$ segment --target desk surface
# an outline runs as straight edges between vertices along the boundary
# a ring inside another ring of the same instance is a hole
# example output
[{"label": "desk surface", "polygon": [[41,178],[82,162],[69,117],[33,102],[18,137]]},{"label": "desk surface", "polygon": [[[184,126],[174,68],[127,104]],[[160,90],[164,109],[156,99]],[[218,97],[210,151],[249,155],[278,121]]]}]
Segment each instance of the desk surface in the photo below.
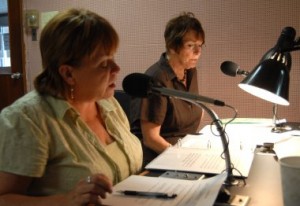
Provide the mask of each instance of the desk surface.
[{"label": "desk surface", "polygon": [[[228,188],[232,196],[233,195],[244,195],[250,197],[250,201],[247,206],[283,206],[283,200],[281,183],[280,166],[274,156],[269,154],[255,154],[248,178],[246,180],[246,186],[232,186]],[[154,176],[158,176],[163,173],[160,171],[148,171],[142,174],[145,175]]]},{"label": "desk surface", "polygon": [[281,187],[280,164],[276,161],[274,156],[270,155],[261,155],[255,154],[254,158],[250,172],[248,178],[246,179],[247,185],[243,187],[233,186],[229,188],[231,194],[244,195],[249,196],[250,198],[249,206],[283,206],[283,200]]},{"label": "desk surface", "polygon": [[274,156],[270,155],[266,155],[256,154],[254,158],[250,172],[248,178],[246,179],[247,185],[244,187],[233,186],[229,188],[231,194],[244,195],[249,196],[250,198],[249,206],[283,206],[283,200],[281,183],[280,166],[278,162],[276,161]]}]

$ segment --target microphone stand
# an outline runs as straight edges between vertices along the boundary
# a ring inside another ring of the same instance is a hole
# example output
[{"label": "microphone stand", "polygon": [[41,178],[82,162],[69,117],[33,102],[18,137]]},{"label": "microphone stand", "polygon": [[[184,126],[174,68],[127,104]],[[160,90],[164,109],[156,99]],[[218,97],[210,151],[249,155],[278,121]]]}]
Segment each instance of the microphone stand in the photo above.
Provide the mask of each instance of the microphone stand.
[{"label": "microphone stand", "polygon": [[187,99],[179,97],[175,97],[191,103],[196,105],[202,108],[208,113],[216,127],[220,135],[224,152],[226,168],[227,175],[226,179],[224,183],[229,186],[236,185],[238,184],[238,180],[235,179],[233,175],[233,170],[231,162],[230,154],[229,150],[228,143],[226,136],[220,121],[217,115],[213,110],[209,108],[204,104],[198,101],[194,101]]}]

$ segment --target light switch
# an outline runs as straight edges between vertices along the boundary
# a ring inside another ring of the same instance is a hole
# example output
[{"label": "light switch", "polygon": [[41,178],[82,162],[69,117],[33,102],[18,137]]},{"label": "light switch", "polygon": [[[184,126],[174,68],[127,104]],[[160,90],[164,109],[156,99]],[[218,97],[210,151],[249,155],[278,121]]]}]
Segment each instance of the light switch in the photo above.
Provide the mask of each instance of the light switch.
[{"label": "light switch", "polygon": [[35,29],[39,27],[39,14],[38,10],[27,10],[26,13],[26,25],[27,27],[33,29],[31,28],[35,28]]},{"label": "light switch", "polygon": [[39,26],[39,14],[38,10],[28,10],[25,12],[26,26],[27,30],[30,31],[31,31],[32,39],[32,41],[36,41],[37,39],[37,29]]}]

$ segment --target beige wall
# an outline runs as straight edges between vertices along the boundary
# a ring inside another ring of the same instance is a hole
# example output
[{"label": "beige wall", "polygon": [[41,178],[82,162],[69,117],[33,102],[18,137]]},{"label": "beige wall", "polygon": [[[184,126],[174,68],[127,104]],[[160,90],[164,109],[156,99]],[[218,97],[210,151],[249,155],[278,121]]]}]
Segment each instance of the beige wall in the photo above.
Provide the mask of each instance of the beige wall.
[{"label": "beige wall", "polygon": [[[105,17],[113,24],[120,34],[121,44],[116,59],[121,68],[121,70],[117,84],[117,88],[122,88],[122,79],[128,74],[134,72],[142,72],[159,58],[164,49],[163,33],[166,21],[183,11],[193,11],[202,23],[206,33],[206,46],[198,66],[199,70],[198,75],[200,94],[206,96],[222,100],[238,109],[238,117],[258,117],[271,118],[273,105],[242,91],[237,85],[243,77],[227,77],[220,70],[221,63],[226,60],[230,60],[239,64],[242,69],[250,71],[258,62],[264,53],[270,48],[274,46],[283,28],[290,25],[300,32],[300,5],[298,0],[168,0],[46,0],[24,0],[24,9],[37,9],[41,12],[58,11],[73,7],[83,7],[96,12]],[[300,121],[300,52],[292,52],[293,62],[291,71],[290,96],[290,107],[279,106],[278,111],[279,118],[285,118],[289,121]],[[37,73],[41,71],[41,63],[37,41],[32,41],[30,35],[25,34],[28,86],[29,90],[33,89],[32,82]],[[233,115],[230,109],[211,106],[221,118],[228,118]],[[205,123],[206,125],[210,120],[206,114]]]}]

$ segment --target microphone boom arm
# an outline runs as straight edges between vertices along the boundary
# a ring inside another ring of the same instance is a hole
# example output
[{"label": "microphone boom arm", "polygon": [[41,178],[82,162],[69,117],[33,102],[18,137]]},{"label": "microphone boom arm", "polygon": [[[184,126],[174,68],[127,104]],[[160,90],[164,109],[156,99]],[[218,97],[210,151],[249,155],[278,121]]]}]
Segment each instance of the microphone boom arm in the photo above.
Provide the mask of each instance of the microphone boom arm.
[{"label": "microphone boom arm", "polygon": [[207,97],[193,94],[177,90],[165,88],[166,87],[151,87],[153,88],[149,91],[155,94],[170,96],[171,96],[187,100],[191,100],[199,102],[199,101],[202,102],[213,104],[219,106],[225,106],[225,103],[219,100],[217,100]]},{"label": "microphone boom arm", "polygon": [[234,179],[231,163],[230,153],[229,150],[227,138],[226,139],[225,133],[219,119],[217,115],[214,111],[209,108],[204,104],[200,102],[197,102],[197,104],[201,107],[208,113],[216,127],[218,132],[219,132],[221,139],[224,153],[225,159],[226,168],[227,176],[225,183],[227,185],[233,185],[234,183],[233,177]]},{"label": "microphone boom arm", "polygon": [[225,133],[218,117],[216,113],[211,109],[201,102],[202,101],[196,100],[194,101],[189,99],[180,97],[173,97],[189,102],[198,106],[205,110],[211,118],[216,127],[218,132],[219,132],[221,138],[223,149],[224,154],[225,158],[225,162],[227,175],[225,182],[225,184],[231,186],[231,185],[235,185],[238,183],[237,182],[234,178],[233,174],[233,170],[231,162],[230,154],[228,144],[227,137],[226,139]]}]

